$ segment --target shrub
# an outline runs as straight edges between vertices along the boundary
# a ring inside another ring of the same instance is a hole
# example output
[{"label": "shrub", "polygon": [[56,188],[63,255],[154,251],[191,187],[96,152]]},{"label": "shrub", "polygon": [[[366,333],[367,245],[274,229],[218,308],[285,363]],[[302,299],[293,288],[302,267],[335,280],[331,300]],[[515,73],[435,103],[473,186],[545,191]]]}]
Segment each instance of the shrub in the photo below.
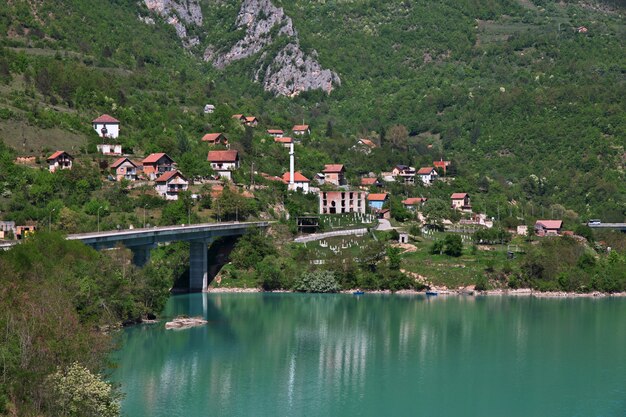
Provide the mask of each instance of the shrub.
[{"label": "shrub", "polygon": [[78,363],[74,363],[64,370],[59,370],[48,378],[52,394],[50,400],[50,407],[55,415],[83,417],[114,417],[120,415],[119,396],[109,383],[105,382],[99,376],[94,374]]},{"label": "shrub", "polygon": [[313,271],[303,273],[298,279],[295,285],[295,290],[301,292],[324,293],[333,293],[339,291],[340,287],[334,272],[332,271]]}]

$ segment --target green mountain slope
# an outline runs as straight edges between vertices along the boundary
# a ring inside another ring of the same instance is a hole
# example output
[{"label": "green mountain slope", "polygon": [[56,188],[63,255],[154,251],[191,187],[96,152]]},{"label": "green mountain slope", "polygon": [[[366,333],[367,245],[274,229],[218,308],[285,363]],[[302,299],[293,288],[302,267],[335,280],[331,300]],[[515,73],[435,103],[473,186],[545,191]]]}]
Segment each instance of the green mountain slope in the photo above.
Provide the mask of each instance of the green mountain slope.
[{"label": "green mountain slope", "polygon": [[[44,2],[14,0],[0,5],[0,138],[26,154],[70,145],[78,152],[97,141],[87,121],[105,111],[123,121],[122,143],[139,154],[163,150],[180,157],[207,131],[226,131],[247,160],[265,172],[279,175],[288,163],[285,153],[261,142],[263,127],[287,128],[304,120],[314,128],[311,140],[298,154],[298,168],[310,177],[326,162],[344,162],[352,179],[363,173],[388,170],[397,163],[424,166],[441,157],[455,161],[458,173],[455,185],[442,184],[429,190],[396,190],[401,193],[445,197],[449,191],[469,191],[475,195],[474,204],[494,216],[500,209],[515,214],[536,207],[573,209],[583,218],[600,217],[606,220],[624,220],[626,207],[624,172],[626,137],[624,71],[626,67],[624,11],[621,2],[598,3],[465,0],[421,1],[272,1],[292,20],[302,51],[316,56],[321,66],[336,72],[342,82],[328,95],[320,91],[305,92],[294,98],[276,97],[252,81],[257,70],[288,40],[274,33],[276,42],[252,56],[236,61],[219,71],[201,58],[208,44],[226,51],[245,35],[235,24],[241,2],[202,2],[203,25],[188,28],[188,36],[198,36],[199,45],[186,50],[167,20],[133,1],[79,0]],[[228,118],[231,113],[253,114],[262,120],[251,145],[241,144],[245,132]],[[358,136],[381,140],[382,148],[365,157],[352,148]],[[68,145],[60,138],[51,140],[37,128],[60,128],[75,135]],[[200,111],[207,102],[218,106],[218,113],[207,117]],[[152,26],[139,20],[138,15],[155,19]],[[405,137],[396,126],[405,126],[409,135]]]}]

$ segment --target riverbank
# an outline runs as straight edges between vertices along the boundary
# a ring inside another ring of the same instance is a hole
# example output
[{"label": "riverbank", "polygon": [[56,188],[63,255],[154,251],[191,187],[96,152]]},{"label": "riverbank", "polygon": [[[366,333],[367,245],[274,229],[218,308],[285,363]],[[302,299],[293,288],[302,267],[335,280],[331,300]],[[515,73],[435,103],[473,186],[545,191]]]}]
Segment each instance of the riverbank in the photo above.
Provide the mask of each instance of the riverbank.
[{"label": "riverbank", "polygon": [[[471,287],[453,289],[433,287],[429,292],[436,292],[437,295],[448,296],[528,296],[540,298],[590,298],[613,297],[626,297],[626,292],[614,293],[593,292],[589,293],[561,292],[545,292],[529,289],[498,289],[482,291],[477,291]],[[252,293],[265,292],[261,289],[257,288],[210,287],[207,292],[210,293]],[[384,294],[407,295],[426,295],[426,291],[407,290],[394,291],[388,290],[381,290],[365,291],[365,294]],[[338,293],[352,294],[359,289],[353,289],[349,290],[343,290]],[[294,291],[280,290],[270,292],[274,293],[289,293]]]}]

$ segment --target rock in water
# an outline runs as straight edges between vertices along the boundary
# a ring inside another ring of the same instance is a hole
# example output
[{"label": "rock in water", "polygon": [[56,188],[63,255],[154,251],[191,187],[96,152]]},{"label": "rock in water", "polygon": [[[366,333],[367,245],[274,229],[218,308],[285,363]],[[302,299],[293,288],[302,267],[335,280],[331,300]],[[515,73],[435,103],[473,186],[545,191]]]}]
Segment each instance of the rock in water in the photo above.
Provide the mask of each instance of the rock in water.
[{"label": "rock in water", "polygon": [[178,330],[207,324],[208,322],[201,317],[178,317],[173,320],[166,323],[165,326],[166,329],[176,329]]}]

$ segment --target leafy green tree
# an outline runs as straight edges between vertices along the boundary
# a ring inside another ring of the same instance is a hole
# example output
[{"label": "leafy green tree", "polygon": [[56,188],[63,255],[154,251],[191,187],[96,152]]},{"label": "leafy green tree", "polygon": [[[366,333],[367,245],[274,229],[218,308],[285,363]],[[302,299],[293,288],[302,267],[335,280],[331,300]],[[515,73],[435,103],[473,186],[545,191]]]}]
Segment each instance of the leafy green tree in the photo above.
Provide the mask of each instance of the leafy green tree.
[{"label": "leafy green tree", "polygon": [[444,252],[447,255],[451,256],[458,257],[462,255],[463,245],[462,240],[460,235],[454,234],[447,234],[444,240],[445,247]]},{"label": "leafy green tree", "polygon": [[327,293],[333,293],[339,291],[340,287],[335,274],[334,271],[328,271],[317,270],[319,271],[306,272],[300,275],[300,276],[296,281],[294,289],[300,292]]}]

